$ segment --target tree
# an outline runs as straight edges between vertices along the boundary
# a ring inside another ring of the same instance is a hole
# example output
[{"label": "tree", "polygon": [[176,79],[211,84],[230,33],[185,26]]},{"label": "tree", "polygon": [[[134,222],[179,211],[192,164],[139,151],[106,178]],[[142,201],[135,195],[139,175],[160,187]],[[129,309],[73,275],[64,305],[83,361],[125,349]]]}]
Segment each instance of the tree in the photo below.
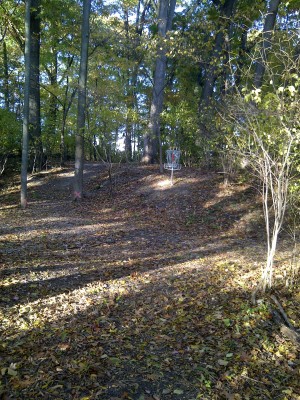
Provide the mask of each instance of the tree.
[{"label": "tree", "polygon": [[[43,13],[41,39],[43,44],[41,54],[41,72],[42,76],[41,89],[41,112],[43,124],[42,131],[43,146],[46,151],[46,157],[55,162],[60,157],[61,166],[65,164],[66,158],[74,155],[74,149],[68,146],[74,139],[70,134],[74,129],[76,114],[72,107],[77,92],[78,80],[78,75],[80,56],[78,49],[80,49],[80,29],[74,31],[74,25],[79,25],[81,21],[80,18],[81,10],[79,2],[75,2],[70,0],[49,0],[43,9]],[[73,127],[68,131],[67,127]]]},{"label": "tree", "polygon": [[31,30],[30,26],[31,22],[31,0],[27,0],[25,4],[26,4],[25,18],[25,76],[24,95],[23,128],[22,156],[21,175],[21,208],[24,209],[27,207],[27,181],[28,159],[29,130],[29,104],[30,100],[29,96],[30,92],[31,64]]},{"label": "tree", "polygon": [[21,143],[21,126],[14,113],[5,109],[0,109],[0,177],[6,169],[8,160],[11,155],[16,156],[20,155]]},{"label": "tree", "polygon": [[0,28],[1,36],[0,40],[1,44],[3,57],[0,60],[0,77],[1,93],[3,93],[4,99],[4,105],[6,109],[16,113],[18,117],[21,117],[24,79],[23,73],[24,47],[24,34],[23,30],[24,20],[23,6],[21,8],[17,2],[7,0],[0,2]]},{"label": "tree", "polygon": [[43,156],[43,149],[41,133],[41,124],[40,101],[40,36],[41,32],[40,9],[40,0],[31,0],[30,15],[30,32],[31,38],[30,42],[31,48],[30,65],[31,69],[29,99],[29,124],[30,138],[33,144],[34,152],[34,158],[32,168],[33,172],[42,170]]},{"label": "tree", "polygon": [[133,27],[130,23],[130,10],[127,4],[123,4],[124,21],[125,35],[126,33],[125,44],[125,56],[128,61],[127,73],[125,86],[126,106],[127,110],[126,114],[125,137],[125,152],[126,160],[129,161],[132,159],[132,143],[134,136],[134,129],[137,110],[137,100],[138,71],[144,58],[144,52],[141,47],[142,37],[146,20],[146,16],[149,11],[152,3],[148,0],[144,2],[140,0],[134,8],[135,20]]},{"label": "tree", "polygon": [[158,145],[160,150],[160,169],[162,173],[161,135],[160,130],[160,117],[163,107],[163,99],[165,83],[165,79],[167,64],[167,50],[164,42],[168,31],[171,30],[176,2],[176,0],[160,0],[158,6],[158,33],[156,55],[155,68],[153,84],[152,100],[150,109],[150,113],[148,131],[144,138],[144,149],[143,162],[147,163],[154,162],[154,159],[157,153]]},{"label": "tree", "polygon": [[[264,291],[273,286],[273,279],[274,259],[276,252],[278,237],[282,227],[289,198],[289,194],[293,176],[299,169],[298,145],[300,134],[298,118],[300,110],[299,101],[299,89],[300,81],[298,73],[300,59],[286,49],[295,47],[290,43],[295,39],[293,37],[280,41],[279,45],[273,47],[272,61],[264,61],[264,69],[269,83],[265,92],[260,89],[254,89],[250,91],[244,90],[242,95],[239,91],[230,106],[227,102],[227,115],[231,116],[236,134],[234,138],[237,148],[241,155],[246,158],[253,172],[260,182],[263,209],[266,229],[267,251],[266,262],[262,269],[261,280],[259,287]],[[280,74],[278,70],[280,66]]]},{"label": "tree", "polygon": [[276,21],[276,17],[278,12],[278,8],[281,0],[272,0],[270,1],[265,21],[263,31],[263,39],[261,43],[260,55],[256,63],[255,73],[254,78],[254,88],[260,88],[263,82],[263,78],[266,66],[265,66],[267,59],[267,52],[269,48],[270,50],[271,44],[271,40],[274,28]]},{"label": "tree", "polygon": [[[214,0],[213,3],[216,4],[219,9],[220,16],[216,34],[214,47],[207,67],[205,71],[204,83],[201,95],[201,103],[200,107],[203,105],[207,106],[213,93],[214,85],[215,81],[220,70],[220,64],[222,64],[222,56],[224,52],[224,45],[226,32],[231,24],[231,20],[237,0],[226,0],[222,2],[219,0]],[[227,67],[224,63],[222,66],[223,70]]]},{"label": "tree", "polygon": [[83,180],[84,158],[84,135],[85,125],[86,103],[87,72],[88,62],[89,32],[89,20],[91,4],[91,0],[83,0],[83,17],[82,22],[81,43],[80,66],[79,76],[78,95],[77,122],[76,140],[75,159],[74,195],[74,199],[78,200],[82,199],[83,191]]},{"label": "tree", "polygon": [[65,141],[66,127],[68,114],[71,107],[74,99],[77,92],[77,88],[70,88],[69,82],[69,78],[68,75],[66,78],[66,82],[64,96],[62,104],[62,123],[60,137],[60,165],[64,167],[66,160],[66,148]]},{"label": "tree", "polygon": [[5,107],[8,111],[10,107],[9,94],[9,81],[8,62],[8,56],[6,42],[4,38],[2,43],[3,49],[3,56],[4,82],[4,91]]}]

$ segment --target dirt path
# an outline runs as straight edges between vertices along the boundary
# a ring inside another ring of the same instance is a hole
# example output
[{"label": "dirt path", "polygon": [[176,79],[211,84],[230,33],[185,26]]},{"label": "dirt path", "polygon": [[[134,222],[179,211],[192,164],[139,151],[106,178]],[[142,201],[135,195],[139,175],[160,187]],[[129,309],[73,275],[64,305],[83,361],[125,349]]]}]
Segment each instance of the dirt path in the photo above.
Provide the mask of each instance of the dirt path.
[{"label": "dirt path", "polygon": [[[174,400],[244,398],[239,393],[246,393],[249,399],[279,398],[281,388],[276,382],[286,371],[283,365],[274,374],[271,388],[268,382],[248,385],[270,366],[269,353],[261,345],[262,340],[274,340],[272,328],[268,327],[267,308],[249,316],[249,292],[255,283],[255,269],[263,259],[263,243],[260,237],[260,216],[253,191],[244,185],[223,188],[220,176],[187,169],[176,173],[174,186],[170,185],[168,174],[160,177],[155,167],[115,166],[111,182],[103,165],[87,164],[85,175],[87,197],[80,203],[72,201],[72,170],[60,171],[31,180],[29,188],[30,206],[26,211],[19,210],[17,187],[1,194],[0,260],[2,337],[1,342],[2,385],[0,391],[3,399],[95,399]],[[244,364],[245,353],[251,359],[248,382],[239,373]],[[259,349],[259,364],[251,356],[253,349]],[[294,374],[290,371],[286,382],[292,382]]]}]

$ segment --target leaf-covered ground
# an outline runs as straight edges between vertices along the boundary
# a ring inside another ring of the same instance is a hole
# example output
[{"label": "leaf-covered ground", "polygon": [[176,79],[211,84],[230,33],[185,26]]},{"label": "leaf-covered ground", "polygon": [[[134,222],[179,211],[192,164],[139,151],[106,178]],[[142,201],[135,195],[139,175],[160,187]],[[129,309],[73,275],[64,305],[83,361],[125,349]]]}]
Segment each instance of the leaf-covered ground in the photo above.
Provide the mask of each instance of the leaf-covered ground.
[{"label": "leaf-covered ground", "polygon": [[[257,305],[251,305],[251,294],[256,284],[264,258],[264,230],[257,193],[248,186],[239,184],[224,188],[221,175],[204,173],[198,170],[186,169],[175,173],[175,184],[171,187],[168,174],[158,175],[156,167],[115,166],[111,181],[103,165],[87,164],[85,176],[87,197],[80,203],[72,201],[72,169],[51,171],[31,178],[29,188],[30,207],[22,212],[19,207],[19,186],[13,183],[0,192],[1,209],[0,246],[0,316],[1,320],[0,357],[1,372],[0,399],[158,400],[227,399],[231,400],[266,399],[300,399],[300,365],[298,345],[284,336],[272,317],[270,300],[267,295],[258,299]],[[276,295],[294,326],[298,329],[300,293],[297,287],[285,288],[290,263],[291,247],[282,245],[276,265]]]}]

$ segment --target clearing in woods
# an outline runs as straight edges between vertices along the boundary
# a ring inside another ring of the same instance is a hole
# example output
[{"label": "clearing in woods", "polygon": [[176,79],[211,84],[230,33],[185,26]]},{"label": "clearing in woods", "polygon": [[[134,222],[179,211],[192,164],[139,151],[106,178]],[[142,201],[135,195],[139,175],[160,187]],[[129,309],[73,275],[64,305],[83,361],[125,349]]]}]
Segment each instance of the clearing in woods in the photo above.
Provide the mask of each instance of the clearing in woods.
[{"label": "clearing in woods", "polygon": [[[87,163],[85,175],[86,197],[83,202],[72,202],[72,169],[55,170],[32,177],[29,186],[29,208],[23,211],[19,207],[19,186],[13,183],[0,191],[1,219],[0,235],[1,313],[0,359],[1,371],[0,399],[158,400],[227,399],[300,399],[298,344],[284,335],[272,316],[271,302],[266,294],[254,307],[250,299],[264,261],[264,227],[258,195],[251,187],[240,183],[225,188],[220,175],[187,168],[174,174],[175,185],[171,186],[168,173],[159,176],[156,166],[114,166],[110,180],[104,166]],[[285,289],[284,273],[289,269],[291,249],[282,245],[277,257],[276,272],[282,279],[277,278],[276,293],[291,322],[297,326],[299,319],[299,289]]]}]

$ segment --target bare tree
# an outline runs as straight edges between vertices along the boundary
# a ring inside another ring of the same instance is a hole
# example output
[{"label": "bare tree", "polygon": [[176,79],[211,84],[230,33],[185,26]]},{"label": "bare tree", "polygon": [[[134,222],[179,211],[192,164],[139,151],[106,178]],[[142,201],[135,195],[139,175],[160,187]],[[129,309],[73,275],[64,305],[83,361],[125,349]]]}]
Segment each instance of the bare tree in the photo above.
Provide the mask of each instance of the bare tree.
[{"label": "bare tree", "polygon": [[254,141],[256,151],[249,149],[248,158],[250,158],[253,169],[257,172],[262,185],[262,201],[266,231],[267,245],[267,260],[262,270],[261,281],[261,287],[265,292],[266,288],[271,288],[273,283],[273,267],[279,234],[283,223],[288,200],[288,193],[291,169],[291,153],[293,144],[295,137],[287,131],[286,138],[286,145],[282,154],[272,155],[266,145],[261,138],[255,129],[252,136]]},{"label": "bare tree", "polygon": [[[273,47],[273,58],[277,58],[276,68],[272,69],[272,64],[265,61],[265,73],[268,77],[269,84],[268,91],[263,94],[260,89],[255,89],[248,93],[241,94],[238,90],[231,104],[227,103],[227,116],[223,118],[228,122],[230,117],[235,131],[234,143],[238,143],[234,150],[247,159],[248,163],[261,185],[262,202],[266,229],[267,251],[266,262],[262,269],[261,280],[258,288],[264,290],[272,287],[273,279],[274,259],[277,247],[278,237],[282,227],[289,199],[289,190],[297,154],[297,143],[300,136],[298,118],[300,110],[298,83],[298,76],[292,72],[299,70],[299,60],[284,50],[284,46]],[[280,63],[282,68],[281,81],[275,80],[279,73],[276,69]]]}]

